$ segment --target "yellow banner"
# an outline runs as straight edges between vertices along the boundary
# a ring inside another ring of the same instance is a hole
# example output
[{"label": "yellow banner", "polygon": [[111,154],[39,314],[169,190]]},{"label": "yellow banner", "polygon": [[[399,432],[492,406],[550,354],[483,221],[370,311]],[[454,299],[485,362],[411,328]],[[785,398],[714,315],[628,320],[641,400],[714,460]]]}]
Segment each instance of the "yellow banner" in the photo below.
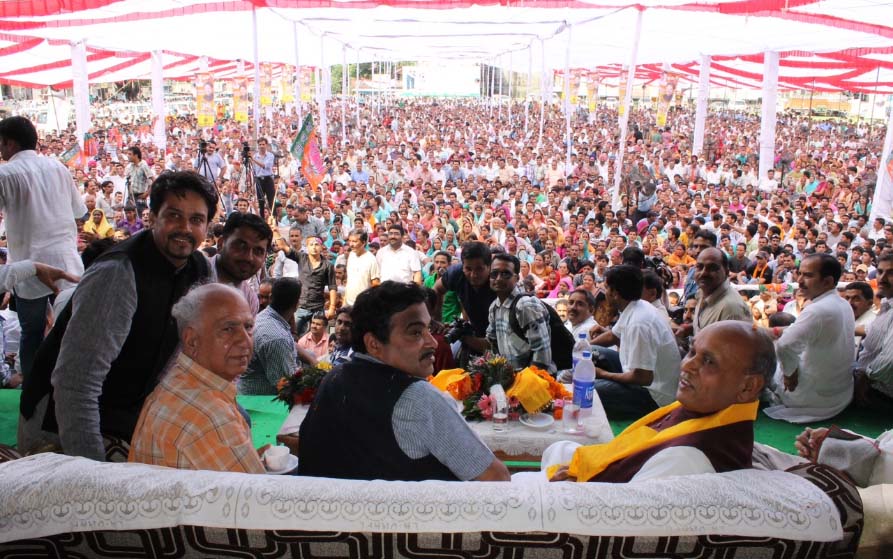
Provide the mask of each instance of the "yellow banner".
[{"label": "yellow banner", "polygon": [[586,82],[588,106],[590,112],[594,112],[597,110],[598,100],[598,90],[600,82],[600,77],[591,75]]},{"label": "yellow banner", "polygon": [[249,119],[248,108],[249,104],[248,79],[244,77],[233,80],[233,113],[235,121],[243,124],[248,123]]},{"label": "yellow banner", "polygon": [[626,94],[628,73],[628,68],[624,65],[621,69],[621,73],[619,77],[618,102],[618,115],[622,117],[625,113],[625,106],[624,106]]},{"label": "yellow banner", "polygon": [[669,108],[673,99],[676,87],[679,79],[678,75],[672,74],[662,76],[657,105],[657,112],[656,119],[658,127],[665,127],[667,120]]},{"label": "yellow banner", "polygon": [[214,101],[214,82],[213,77],[210,73],[196,74],[196,107],[197,123],[199,127],[208,127],[214,125],[216,112]]},{"label": "yellow banner", "polygon": [[281,93],[280,98],[282,103],[292,103],[295,99],[294,93],[295,77],[295,67],[290,65],[285,65],[282,69],[282,73],[280,81]]},{"label": "yellow banner", "polygon": [[312,67],[301,67],[299,71],[299,78],[301,81],[301,89],[300,93],[302,102],[311,102],[314,88],[314,71]]},{"label": "yellow banner", "polygon": [[272,64],[268,63],[260,63],[260,106],[271,106],[273,102],[272,95]]},{"label": "yellow banner", "polygon": [[581,80],[580,76],[572,75],[570,78],[570,104],[574,106],[578,105],[579,101],[579,91]]}]

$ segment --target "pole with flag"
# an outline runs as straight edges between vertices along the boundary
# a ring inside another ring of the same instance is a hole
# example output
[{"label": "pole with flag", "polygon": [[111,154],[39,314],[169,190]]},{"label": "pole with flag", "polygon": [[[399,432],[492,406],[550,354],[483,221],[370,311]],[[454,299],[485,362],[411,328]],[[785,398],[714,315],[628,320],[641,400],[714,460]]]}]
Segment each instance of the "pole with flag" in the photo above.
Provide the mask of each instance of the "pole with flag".
[{"label": "pole with flag", "polygon": [[300,167],[302,175],[309,182],[312,191],[317,191],[325,175],[325,167],[319,147],[319,142],[313,121],[312,114],[307,114],[298,133],[291,144],[289,151],[295,159],[301,162]]}]

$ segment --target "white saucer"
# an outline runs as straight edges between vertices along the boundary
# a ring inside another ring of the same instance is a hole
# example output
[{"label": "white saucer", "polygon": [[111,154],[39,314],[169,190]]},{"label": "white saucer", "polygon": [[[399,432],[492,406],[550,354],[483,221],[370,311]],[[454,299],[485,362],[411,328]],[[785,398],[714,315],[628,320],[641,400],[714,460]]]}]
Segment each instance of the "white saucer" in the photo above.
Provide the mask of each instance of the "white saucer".
[{"label": "white saucer", "polygon": [[271,470],[267,467],[267,474],[276,475],[280,475],[289,473],[293,471],[298,467],[299,461],[298,457],[289,453],[288,462],[285,468],[277,470]]},{"label": "white saucer", "polygon": [[521,415],[519,421],[526,426],[535,429],[545,429],[551,426],[555,421],[552,415],[543,413],[532,414],[525,414]]}]

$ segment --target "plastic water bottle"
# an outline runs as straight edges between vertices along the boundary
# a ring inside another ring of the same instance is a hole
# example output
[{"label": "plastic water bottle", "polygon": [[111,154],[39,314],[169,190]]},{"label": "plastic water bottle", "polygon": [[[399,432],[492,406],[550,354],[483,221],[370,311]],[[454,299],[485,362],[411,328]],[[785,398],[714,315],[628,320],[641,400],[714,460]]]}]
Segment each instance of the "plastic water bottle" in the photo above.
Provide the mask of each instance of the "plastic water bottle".
[{"label": "plastic water bottle", "polygon": [[588,340],[588,336],[585,331],[577,333],[577,339],[572,351],[572,370],[576,368],[577,364],[585,351],[591,351],[591,345]]},{"label": "plastic water bottle", "polygon": [[595,368],[590,350],[582,352],[580,359],[574,367],[573,378],[573,401],[570,413],[565,406],[563,419],[565,428],[568,433],[582,433],[585,419],[592,415],[593,405],[595,374]]}]

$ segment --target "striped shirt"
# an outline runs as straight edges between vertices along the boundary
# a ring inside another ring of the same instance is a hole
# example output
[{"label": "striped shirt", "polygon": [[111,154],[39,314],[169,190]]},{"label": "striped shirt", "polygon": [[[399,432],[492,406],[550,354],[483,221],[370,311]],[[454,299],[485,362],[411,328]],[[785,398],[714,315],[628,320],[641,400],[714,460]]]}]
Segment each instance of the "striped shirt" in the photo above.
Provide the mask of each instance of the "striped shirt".
[{"label": "striped shirt", "polygon": [[277,384],[281,378],[293,375],[297,368],[297,363],[295,343],[289,325],[281,315],[270,306],[257,314],[254,331],[254,349],[252,358],[246,371],[239,380],[238,385],[240,394],[259,395],[275,395]]},{"label": "striped shirt", "polygon": [[[544,305],[538,298],[526,295],[517,287],[502,303],[498,297],[491,303],[489,310],[489,323],[486,333],[486,337],[494,349],[498,347],[498,353],[508,359],[514,368],[523,368],[535,363],[554,373],[555,369],[551,353],[551,335],[549,323],[549,314]],[[510,316],[512,303],[517,297],[522,297],[515,308],[517,323],[526,336],[526,341],[517,335],[511,327]]]},{"label": "striped shirt", "polygon": [[233,384],[211,372],[181,353],[176,358],[168,373],[146,400],[132,439],[128,461],[184,469],[255,473],[264,473],[265,469],[252,443],[250,429],[237,407],[235,399],[236,391]]}]

